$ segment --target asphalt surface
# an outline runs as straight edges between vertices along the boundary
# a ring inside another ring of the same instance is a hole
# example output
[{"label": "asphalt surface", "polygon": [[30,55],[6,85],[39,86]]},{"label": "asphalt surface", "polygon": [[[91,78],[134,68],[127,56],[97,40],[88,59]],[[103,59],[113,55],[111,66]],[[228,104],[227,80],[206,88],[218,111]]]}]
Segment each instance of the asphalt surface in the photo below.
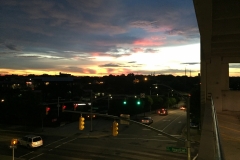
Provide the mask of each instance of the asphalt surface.
[{"label": "asphalt surface", "polygon": [[217,113],[219,128],[221,143],[225,160],[235,160],[240,159],[240,112],[222,111],[224,112],[221,112]]},{"label": "asphalt surface", "polygon": [[[92,132],[89,132],[90,128],[90,121],[86,121],[85,128],[82,132],[78,130],[78,122],[62,125],[61,127],[53,128],[46,128],[35,130],[34,132],[42,136],[46,136],[45,143],[48,147],[52,147],[51,149],[47,148],[48,150],[44,147],[43,151],[39,152],[39,151],[28,153],[28,151],[22,148],[17,151],[15,160],[22,159],[32,159],[29,157],[36,157],[33,159],[42,159],[47,158],[45,152],[51,151],[55,148],[61,148],[59,153],[55,150],[56,154],[65,154],[62,156],[73,155],[85,157],[79,153],[71,152],[73,153],[68,153],[64,151],[61,152],[63,146],[73,148],[75,144],[79,141],[83,142],[83,138],[88,139],[104,139],[104,141],[93,141],[96,146],[92,145],[90,150],[94,151],[88,154],[94,156],[98,156],[94,154],[99,153],[99,148],[106,148],[104,154],[107,153],[107,155],[103,155],[103,159],[112,154],[112,153],[125,155],[130,157],[131,155],[135,159],[142,159],[137,156],[138,152],[143,154],[142,160],[148,156],[148,152],[153,154],[149,155],[153,159],[159,159],[159,154],[166,155],[166,157],[173,157],[170,159],[185,159],[186,155],[183,154],[166,152],[166,146],[171,146],[184,147],[184,144],[179,144],[168,138],[160,134],[155,133],[148,129],[143,127],[139,127],[139,125],[130,125],[129,127],[122,125],[119,126],[119,134],[116,138],[111,135],[111,130],[112,120],[107,120],[103,123],[96,121],[92,125]],[[185,121],[184,118],[185,114],[184,112],[180,112],[176,114],[173,112],[167,116],[161,116],[155,115],[153,116],[154,122],[152,125],[154,127],[158,127],[159,130],[168,132],[170,134],[180,138]],[[25,135],[27,132],[27,128],[22,128],[19,126],[13,126],[10,128],[5,128],[17,132],[21,132],[23,129]],[[80,149],[76,152],[83,152],[85,147],[89,148],[87,141],[86,144],[80,143],[84,146],[75,146]],[[121,147],[115,150],[114,152],[112,147],[109,148],[109,143],[113,143],[113,142],[117,143],[116,147]],[[13,158],[10,156],[2,156],[0,159],[7,160]],[[152,151],[147,151],[148,147],[152,147]],[[1,126],[1,132],[4,132],[4,128],[5,127]],[[126,148],[120,148],[126,144]],[[107,148],[103,146],[104,144],[108,146]],[[5,134],[11,137],[9,133]],[[143,146],[146,146],[146,148],[140,148]],[[54,146],[48,145],[53,143]],[[156,147],[159,152],[155,151]],[[12,152],[10,150],[6,152]],[[61,159],[61,156],[57,158]],[[132,147],[134,149],[131,151]]]}]

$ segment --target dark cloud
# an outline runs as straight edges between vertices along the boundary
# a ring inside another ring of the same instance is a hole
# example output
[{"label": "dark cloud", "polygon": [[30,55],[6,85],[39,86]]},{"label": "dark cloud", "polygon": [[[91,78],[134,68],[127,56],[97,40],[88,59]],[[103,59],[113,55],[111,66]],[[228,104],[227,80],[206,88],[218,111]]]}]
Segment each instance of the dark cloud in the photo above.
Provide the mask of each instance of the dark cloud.
[{"label": "dark cloud", "polygon": [[16,51],[20,51],[21,50],[18,46],[11,44],[5,44],[6,48],[8,48],[10,50]]},{"label": "dark cloud", "polygon": [[127,62],[130,63],[136,63],[136,61],[130,61],[132,62]]},{"label": "dark cloud", "polygon": [[240,64],[238,63],[230,63],[229,66],[229,68],[240,68]]},{"label": "dark cloud", "polygon": [[[9,0],[1,2],[0,6],[1,10],[0,19],[1,30],[0,35],[0,66],[9,69],[34,69],[39,70],[44,69],[54,70],[60,69],[65,72],[69,71],[83,73],[95,74],[98,70],[86,69],[80,66],[88,64],[94,66],[120,68],[126,72],[131,72],[132,68],[143,66],[131,60],[116,62],[111,60],[98,63],[98,57],[109,57],[117,60],[141,53],[156,53],[160,52],[160,47],[183,45],[188,44],[199,43],[199,33],[194,10],[192,0],[154,0],[150,1],[142,0],[63,0],[54,1],[44,0],[38,1],[20,0]],[[72,67],[74,63],[78,67]],[[114,72],[108,68],[108,71]],[[105,65],[99,65],[100,63]]]},{"label": "dark cloud", "polygon": [[121,65],[120,64],[108,63],[109,64],[99,65],[99,67],[121,67]]},{"label": "dark cloud", "polygon": [[198,62],[188,62],[184,63],[180,63],[182,64],[191,65],[201,64]]}]

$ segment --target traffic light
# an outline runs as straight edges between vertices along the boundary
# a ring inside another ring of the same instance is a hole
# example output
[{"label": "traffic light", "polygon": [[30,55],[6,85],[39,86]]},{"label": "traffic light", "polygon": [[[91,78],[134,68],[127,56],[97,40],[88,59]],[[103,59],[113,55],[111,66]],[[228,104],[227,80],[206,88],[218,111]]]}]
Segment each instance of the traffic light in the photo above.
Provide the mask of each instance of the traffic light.
[{"label": "traffic light", "polygon": [[18,141],[17,139],[12,139],[11,141],[11,145],[14,146],[16,146]]},{"label": "traffic light", "polygon": [[140,99],[137,100],[137,105],[140,105],[141,103]]},{"label": "traffic light", "polygon": [[84,127],[85,121],[84,123],[85,118],[84,117],[80,117],[79,120],[79,130],[83,130],[84,128]]},{"label": "traffic light", "polygon": [[46,114],[47,116],[50,110],[50,107],[46,107]]},{"label": "traffic light", "polygon": [[62,107],[62,111],[63,113],[66,108],[66,106],[64,104]]},{"label": "traffic light", "polygon": [[124,99],[123,104],[126,105],[127,103],[126,99]]},{"label": "traffic light", "polygon": [[113,134],[112,132],[113,136],[117,136],[118,134],[118,124],[115,120],[113,123]]}]

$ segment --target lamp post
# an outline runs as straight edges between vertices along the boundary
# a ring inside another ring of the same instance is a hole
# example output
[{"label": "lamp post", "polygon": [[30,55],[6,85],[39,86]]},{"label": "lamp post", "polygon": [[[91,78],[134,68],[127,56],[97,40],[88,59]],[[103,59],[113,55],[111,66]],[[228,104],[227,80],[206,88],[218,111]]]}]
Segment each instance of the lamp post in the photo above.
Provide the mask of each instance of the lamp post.
[{"label": "lamp post", "polygon": [[191,150],[190,135],[190,96],[188,96],[187,99],[187,154],[188,160],[192,159],[191,158]]},{"label": "lamp post", "polygon": [[169,91],[168,93],[168,110],[169,108]]},{"label": "lamp post", "polygon": [[90,132],[92,132],[92,108],[93,104],[92,95],[92,89],[91,91],[90,100],[91,104],[91,108],[90,112],[91,112],[90,116],[91,124]]},{"label": "lamp post", "polygon": [[[187,109],[186,113],[187,115],[186,114],[187,118],[186,116],[187,128],[187,138],[186,142],[187,150],[187,156],[188,160],[192,159],[191,158],[191,150],[190,135],[190,96],[188,93],[187,98],[185,96],[185,98],[187,101]],[[163,86],[164,86],[168,88],[172,91],[173,91],[173,89],[169,86],[162,84],[158,84],[156,85]],[[175,90],[174,91],[180,95],[184,97],[184,94],[179,92]],[[168,99],[169,97],[169,91],[168,93]],[[169,108],[169,104],[168,102],[168,106]]]}]

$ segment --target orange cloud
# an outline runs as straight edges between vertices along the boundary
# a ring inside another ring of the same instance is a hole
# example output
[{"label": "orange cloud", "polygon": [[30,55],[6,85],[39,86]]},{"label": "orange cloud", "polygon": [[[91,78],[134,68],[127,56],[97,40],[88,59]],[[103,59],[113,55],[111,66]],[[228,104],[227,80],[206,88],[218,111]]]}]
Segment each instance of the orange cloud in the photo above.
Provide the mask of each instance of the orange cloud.
[{"label": "orange cloud", "polygon": [[144,52],[144,49],[142,48],[133,48],[132,51],[136,53],[137,52]]},{"label": "orange cloud", "polygon": [[140,39],[133,42],[134,45],[143,46],[160,46],[164,44],[164,42],[160,41],[157,39],[151,38],[153,39]]}]

